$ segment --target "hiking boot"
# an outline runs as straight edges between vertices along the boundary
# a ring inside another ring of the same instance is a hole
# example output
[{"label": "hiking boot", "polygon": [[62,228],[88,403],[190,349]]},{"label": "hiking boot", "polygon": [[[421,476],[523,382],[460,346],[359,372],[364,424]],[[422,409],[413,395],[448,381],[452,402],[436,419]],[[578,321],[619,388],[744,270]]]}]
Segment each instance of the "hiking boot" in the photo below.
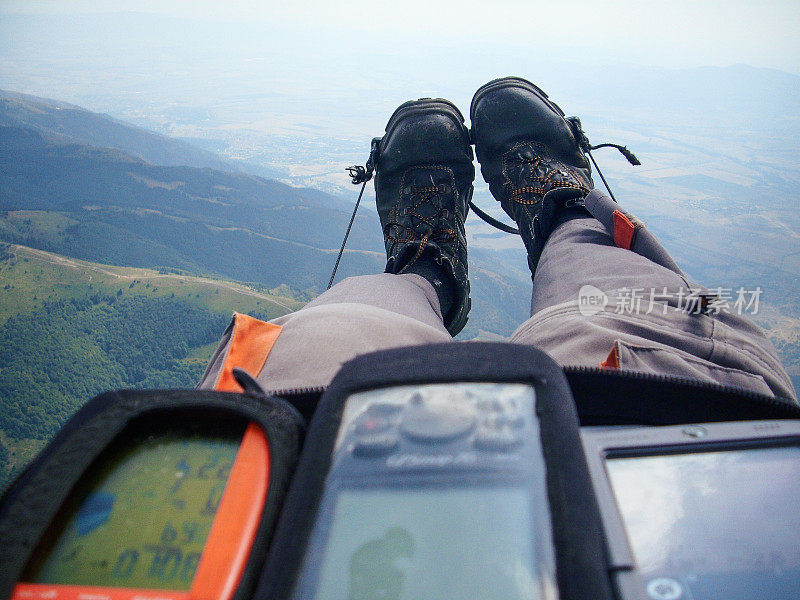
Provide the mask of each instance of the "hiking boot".
[{"label": "hiking boot", "polygon": [[445,99],[425,99],[403,103],[393,114],[386,127],[386,133],[374,146],[376,203],[383,231],[387,256],[386,273],[418,273],[431,282],[439,297],[445,326],[452,336],[461,331],[466,323],[470,306],[466,242],[464,224],[473,189],[474,172],[473,155],[463,117],[458,109]]},{"label": "hiking boot", "polygon": [[[475,93],[470,107],[471,134],[482,173],[494,198],[500,202],[503,209],[517,224],[527,251],[530,268],[533,274],[547,239],[564,207],[582,206],[584,198],[593,187],[590,165],[576,138],[576,131],[558,106],[538,87],[521,78],[508,77],[488,82]],[[585,209],[577,208],[576,216],[588,215]]]}]

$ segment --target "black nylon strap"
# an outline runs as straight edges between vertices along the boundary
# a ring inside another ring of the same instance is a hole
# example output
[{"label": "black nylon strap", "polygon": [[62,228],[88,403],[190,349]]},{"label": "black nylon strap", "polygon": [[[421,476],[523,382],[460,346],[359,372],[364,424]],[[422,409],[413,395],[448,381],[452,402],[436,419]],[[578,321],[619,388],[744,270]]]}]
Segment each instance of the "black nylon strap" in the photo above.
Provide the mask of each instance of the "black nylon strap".
[{"label": "black nylon strap", "polygon": [[470,200],[469,206],[476,214],[479,217],[487,223],[505,232],[512,234],[519,235],[520,233],[518,229],[503,223],[495,219],[480,209]]}]

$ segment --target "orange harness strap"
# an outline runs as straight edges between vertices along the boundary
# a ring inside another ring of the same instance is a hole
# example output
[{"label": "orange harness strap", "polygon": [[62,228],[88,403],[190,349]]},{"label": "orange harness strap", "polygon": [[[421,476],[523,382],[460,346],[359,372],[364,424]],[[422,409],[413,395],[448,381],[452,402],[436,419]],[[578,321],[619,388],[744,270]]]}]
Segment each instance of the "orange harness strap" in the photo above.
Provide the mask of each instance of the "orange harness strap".
[{"label": "orange harness strap", "polygon": [[618,247],[630,250],[634,237],[636,231],[636,227],[632,221],[620,210],[615,210],[613,214],[614,234],[614,242]]},{"label": "orange harness strap", "polygon": [[215,387],[217,391],[243,392],[243,388],[234,380],[233,369],[237,367],[245,370],[254,377],[260,373],[274,345],[282,330],[281,326],[261,321],[245,314],[234,313],[234,326],[228,350],[221,373]]}]

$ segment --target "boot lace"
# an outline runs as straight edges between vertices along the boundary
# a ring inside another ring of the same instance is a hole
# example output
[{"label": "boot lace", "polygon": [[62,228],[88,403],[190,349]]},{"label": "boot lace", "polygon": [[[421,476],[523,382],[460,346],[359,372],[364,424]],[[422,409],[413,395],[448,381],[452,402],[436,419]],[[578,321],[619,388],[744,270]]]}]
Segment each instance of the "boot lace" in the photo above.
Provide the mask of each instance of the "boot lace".
[{"label": "boot lace", "polygon": [[588,188],[576,182],[578,178],[569,169],[554,159],[547,159],[538,151],[532,156],[525,156],[515,151],[509,158],[509,170],[515,174],[516,182],[510,181],[506,183],[510,199],[514,202],[527,205],[533,205],[540,202],[545,193],[556,188],[568,188],[579,189],[588,193]]},{"label": "boot lace", "polygon": [[[405,270],[417,261],[432,242],[439,244],[451,243],[457,239],[457,232],[452,226],[450,211],[442,206],[442,200],[445,194],[458,192],[445,184],[434,184],[425,186],[408,186],[405,190],[412,200],[401,209],[393,208],[384,227],[384,237],[394,244],[413,242],[419,242],[416,253],[403,269]],[[439,202],[434,201],[439,197]]]}]

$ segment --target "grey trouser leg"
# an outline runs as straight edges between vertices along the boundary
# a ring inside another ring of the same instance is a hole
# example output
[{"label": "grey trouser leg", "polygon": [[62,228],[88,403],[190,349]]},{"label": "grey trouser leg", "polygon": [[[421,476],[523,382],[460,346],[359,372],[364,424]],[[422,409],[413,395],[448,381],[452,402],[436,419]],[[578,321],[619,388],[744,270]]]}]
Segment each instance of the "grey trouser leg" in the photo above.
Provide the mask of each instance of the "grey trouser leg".
[{"label": "grey trouser leg", "polygon": [[[692,286],[656,240],[647,232],[637,235],[630,250],[618,247],[609,233],[609,211],[596,213],[599,219],[570,220],[556,229],[549,238],[535,275],[531,317],[510,337],[513,342],[533,345],[549,353],[562,365],[598,366],[614,348],[620,368],[710,381],[767,394],[795,397],[794,390],[772,347],[759,328],[735,311],[695,315],[679,306]],[[452,341],[442,322],[438,299],[430,283],[416,274],[380,274],[346,279],[296,312],[271,321],[283,328],[256,379],[264,389],[274,391],[327,385],[344,362],[362,353],[401,346]],[[231,328],[228,329],[199,387],[212,388],[217,380],[230,345]],[[586,285],[607,296],[607,305],[595,314],[587,315],[578,308],[579,293]],[[627,291],[637,290],[665,297],[651,306],[645,299],[637,311],[622,310]]]},{"label": "grey trouser leg", "polygon": [[[535,346],[546,351],[562,365],[599,366],[615,347],[619,368],[705,380],[767,394],[795,398],[794,390],[771,344],[757,326],[733,309],[705,314],[683,308],[691,286],[682,274],[632,251],[616,246],[607,228],[596,219],[569,220],[556,229],[549,238],[535,274],[530,318],[513,333],[511,341]],[[595,314],[587,314],[586,303],[580,310],[578,300],[582,289],[597,295],[600,290],[608,296],[608,304]],[[657,260],[668,265],[675,265],[661,248]],[[635,307],[637,294],[642,303]],[[657,244],[650,238],[641,240]]]},{"label": "grey trouser leg", "polygon": [[421,276],[413,274],[384,274],[353,277],[344,280],[316,298],[300,310],[271,321],[283,328],[257,380],[265,390],[283,390],[327,385],[343,363],[360,354],[393,347],[453,341],[443,324],[438,299],[432,285]]}]

